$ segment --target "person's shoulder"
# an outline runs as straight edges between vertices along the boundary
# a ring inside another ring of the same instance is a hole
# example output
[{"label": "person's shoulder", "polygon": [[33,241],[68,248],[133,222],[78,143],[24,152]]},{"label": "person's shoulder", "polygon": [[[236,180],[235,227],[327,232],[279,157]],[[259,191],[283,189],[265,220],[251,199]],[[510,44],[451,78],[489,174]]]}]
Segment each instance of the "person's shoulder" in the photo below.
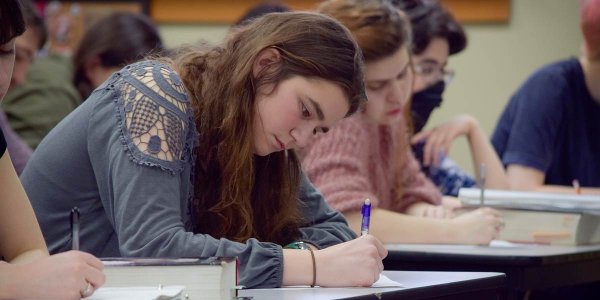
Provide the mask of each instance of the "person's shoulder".
[{"label": "person's shoulder", "polygon": [[118,96],[115,101],[119,115],[122,139],[134,160],[139,163],[163,168],[173,172],[177,172],[182,169],[183,162],[191,160],[191,148],[194,144],[195,128],[192,109],[184,86],[178,74],[168,65],[159,61],[147,60],[128,65],[114,75],[121,78],[116,79],[110,86],[118,90]]},{"label": "person's shoulder", "polygon": [[578,79],[573,77],[577,76],[577,68],[581,68],[577,59],[567,59],[546,65],[538,69],[527,78],[527,79],[514,94],[511,100],[511,105],[525,105],[539,109],[544,107],[538,106],[542,104],[546,106],[555,106],[559,103],[564,102],[570,89],[571,82]]},{"label": "person's shoulder", "polygon": [[29,68],[28,77],[28,81],[38,82],[42,80],[55,81],[68,81],[72,75],[72,71],[73,65],[71,59],[68,57],[60,55],[49,55],[45,57],[36,58]]},{"label": "person's shoulder", "polygon": [[577,58],[571,58],[569,59],[563,60],[551,63],[543,66],[538,69],[529,77],[528,82],[537,83],[543,83],[547,84],[547,88],[551,88],[556,87],[556,84],[563,84],[567,82],[572,76],[575,76],[581,73],[581,66]]},{"label": "person's shoulder", "polygon": [[307,163],[315,158],[338,156],[342,153],[351,153],[356,154],[364,152],[362,149],[372,144],[370,140],[376,137],[369,134],[369,126],[360,112],[354,115],[341,120],[331,127],[329,131],[325,134],[320,134],[315,137],[304,147],[300,153],[303,158],[303,163]]},{"label": "person's shoulder", "polygon": [[165,100],[173,105],[184,113],[188,113],[189,103],[188,95],[182,80],[172,67],[165,63],[155,60],[145,60],[128,65],[118,72],[130,87],[128,97],[134,97],[139,94],[143,94],[145,99],[149,99],[155,102]]},{"label": "person's shoulder", "polygon": [[331,128],[331,135],[337,135],[335,134],[343,135],[352,134],[350,135],[358,136],[369,135],[369,132],[375,131],[377,127],[376,125],[368,121],[367,116],[363,113],[359,112],[343,119],[336,124]]}]

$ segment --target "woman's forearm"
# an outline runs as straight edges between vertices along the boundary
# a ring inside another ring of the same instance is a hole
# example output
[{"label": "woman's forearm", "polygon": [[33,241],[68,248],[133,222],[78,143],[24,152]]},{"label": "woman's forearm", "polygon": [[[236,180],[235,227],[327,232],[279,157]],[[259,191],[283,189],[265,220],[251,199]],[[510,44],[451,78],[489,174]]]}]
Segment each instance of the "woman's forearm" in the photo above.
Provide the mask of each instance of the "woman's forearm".
[{"label": "woman's forearm", "polygon": [[19,255],[10,261],[10,263],[17,263],[15,264],[23,263],[27,263],[49,256],[47,249],[43,248],[35,248],[37,249],[32,249],[24,252]]},{"label": "woman's forearm", "polygon": [[10,154],[6,153],[0,158],[0,190],[2,193],[0,204],[0,254],[6,261],[13,262],[26,262],[43,256],[47,256],[47,249],[38,223],[28,198],[12,166],[9,155]]},{"label": "woman's forearm", "polygon": [[[446,219],[436,219],[411,216],[404,214],[382,209],[373,209],[371,212],[369,233],[376,237],[384,243],[456,243],[455,235],[450,221]],[[352,229],[359,234],[362,220],[361,212],[357,211],[350,211],[344,213]]]},{"label": "woman's forearm", "polygon": [[473,121],[472,128],[467,136],[469,142],[469,146],[471,150],[476,177],[478,180],[480,177],[480,168],[481,164],[485,164],[486,187],[496,189],[508,189],[509,187],[508,178],[501,162],[496,152],[483,131],[477,122],[478,121]]},{"label": "woman's forearm", "polygon": [[304,285],[310,285],[312,282],[312,260],[310,252],[307,250],[283,249],[284,264],[283,271],[283,286]]}]

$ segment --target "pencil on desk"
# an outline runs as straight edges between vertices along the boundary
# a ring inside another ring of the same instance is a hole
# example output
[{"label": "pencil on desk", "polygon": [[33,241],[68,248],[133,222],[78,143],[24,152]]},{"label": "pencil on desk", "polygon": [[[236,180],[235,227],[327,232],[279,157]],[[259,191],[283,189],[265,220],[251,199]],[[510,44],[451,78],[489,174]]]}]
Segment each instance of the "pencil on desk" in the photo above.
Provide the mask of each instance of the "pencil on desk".
[{"label": "pencil on desk", "polygon": [[576,179],[575,178],[572,182],[573,187],[574,187],[576,195],[577,194],[581,194],[581,187],[578,180]]},{"label": "pencil on desk", "polygon": [[486,176],[485,172],[486,172],[485,164],[483,163],[481,163],[480,167],[479,178],[480,198],[480,205],[484,205],[485,191],[485,184]]},{"label": "pencil on desk", "polygon": [[78,207],[74,207],[71,211],[70,216],[71,231],[72,239],[72,250],[79,250],[79,221],[80,213]]}]

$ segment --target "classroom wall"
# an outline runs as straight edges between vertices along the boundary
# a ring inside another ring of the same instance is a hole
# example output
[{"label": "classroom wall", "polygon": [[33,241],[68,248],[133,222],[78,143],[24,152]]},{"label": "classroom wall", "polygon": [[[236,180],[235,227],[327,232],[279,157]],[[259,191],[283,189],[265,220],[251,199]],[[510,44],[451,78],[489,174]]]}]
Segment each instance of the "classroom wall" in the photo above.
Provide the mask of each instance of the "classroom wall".
[{"label": "classroom wall", "polygon": [[[469,45],[465,51],[451,58],[449,66],[456,71],[456,78],[446,90],[443,107],[435,112],[429,124],[434,125],[461,113],[468,113],[477,117],[487,134],[491,134],[498,118],[510,96],[527,77],[537,68],[550,62],[573,56],[578,56],[582,39],[580,33],[578,11],[579,1],[571,0],[511,0],[511,16],[509,22],[497,24],[469,24],[465,25],[469,40]],[[166,44],[170,47],[203,39],[216,43],[225,36],[229,26],[218,24],[160,24],[160,30]],[[472,170],[469,151],[466,140],[462,139],[453,146],[450,155],[468,171]]]}]

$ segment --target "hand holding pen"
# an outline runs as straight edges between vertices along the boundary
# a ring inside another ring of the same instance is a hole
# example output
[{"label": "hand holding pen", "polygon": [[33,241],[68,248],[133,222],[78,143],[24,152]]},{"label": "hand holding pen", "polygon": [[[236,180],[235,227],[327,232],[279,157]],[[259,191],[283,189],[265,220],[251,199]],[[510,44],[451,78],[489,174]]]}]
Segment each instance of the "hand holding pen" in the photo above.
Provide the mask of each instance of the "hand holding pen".
[{"label": "hand holding pen", "polygon": [[317,285],[324,287],[370,286],[379,279],[379,276],[384,268],[382,261],[387,255],[388,251],[380,241],[372,235],[367,234],[352,240],[320,250],[314,252],[317,265]]},{"label": "hand holding pen", "polygon": [[[70,213],[71,241],[72,239],[72,250],[79,252],[80,244],[80,238],[79,240],[80,232],[80,212],[77,206],[74,206]],[[95,284],[91,281],[86,278],[84,287],[80,289],[80,296],[83,298],[90,296],[99,285]],[[90,265],[93,266],[98,267],[98,260],[92,256],[92,258],[88,258],[92,264]],[[87,255],[89,254],[81,253],[83,255]],[[102,270],[101,266],[99,270]]]},{"label": "hand holding pen", "polygon": [[[104,266],[102,262],[91,254],[75,250],[52,255],[29,263],[15,264],[7,264],[11,275],[3,284],[14,287],[16,292],[10,296],[17,299],[80,299],[91,295],[98,288],[103,285],[106,279],[102,271]],[[71,229],[73,237],[73,248],[79,248],[79,210],[75,207],[71,212],[70,217]]]},{"label": "hand holding pen", "polygon": [[383,270],[383,265],[382,261],[387,255],[387,250],[381,242],[369,233],[371,200],[367,199],[363,205],[362,213],[361,236],[355,239],[323,249],[315,251],[314,253],[317,264],[317,285],[324,287],[370,286],[379,279],[379,275]]},{"label": "hand holding pen", "polygon": [[88,283],[92,286],[88,296],[92,294],[94,290],[103,285],[106,279],[102,271],[103,267],[102,262],[92,255],[84,252],[71,250],[66,252],[52,255],[29,263],[15,264],[7,264],[11,267],[10,277],[3,283],[14,287],[17,293],[13,295],[15,299],[79,299],[85,297],[81,294],[83,289],[87,288]]}]

